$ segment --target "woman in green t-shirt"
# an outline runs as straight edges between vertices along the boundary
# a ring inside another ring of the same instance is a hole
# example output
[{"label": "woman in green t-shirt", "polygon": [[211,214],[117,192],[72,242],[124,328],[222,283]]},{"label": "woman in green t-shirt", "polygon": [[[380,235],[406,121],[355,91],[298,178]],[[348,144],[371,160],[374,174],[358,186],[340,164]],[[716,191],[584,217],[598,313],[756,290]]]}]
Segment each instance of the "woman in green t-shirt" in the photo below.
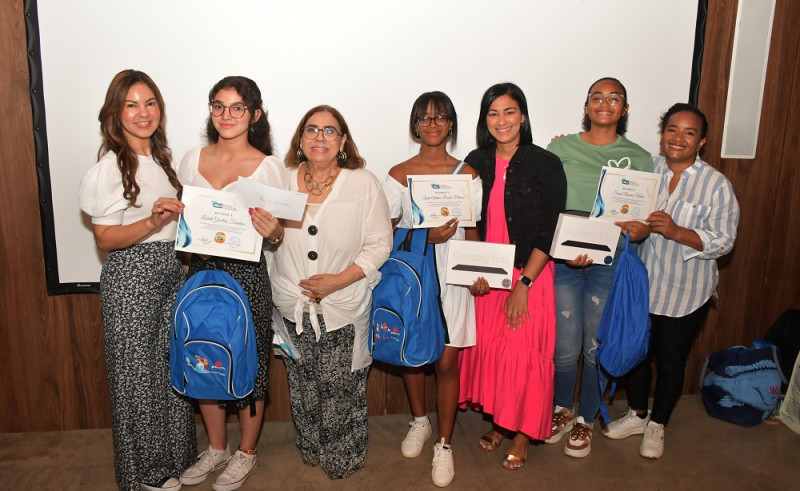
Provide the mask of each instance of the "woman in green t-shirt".
[{"label": "woman in green t-shirt", "polygon": [[[554,406],[552,435],[544,441],[555,444],[569,433],[565,451],[567,455],[579,458],[586,457],[590,453],[594,422],[601,399],[595,357],[598,328],[620,251],[625,248],[625,239],[621,236],[612,266],[595,265],[583,254],[570,261],[557,260],[555,267],[556,314],[557,328],[555,353]],[[653,166],[650,153],[624,137],[627,128],[628,102],[626,89],[618,79],[603,78],[591,84],[584,105],[583,132],[557,138],[546,148],[561,159],[567,179],[567,210],[588,215],[592,209],[602,167],[609,166],[652,172]],[[573,397],[581,351],[584,359],[578,412],[573,414]],[[631,241],[645,238],[647,226],[638,222],[632,222],[622,228],[631,230]]]}]

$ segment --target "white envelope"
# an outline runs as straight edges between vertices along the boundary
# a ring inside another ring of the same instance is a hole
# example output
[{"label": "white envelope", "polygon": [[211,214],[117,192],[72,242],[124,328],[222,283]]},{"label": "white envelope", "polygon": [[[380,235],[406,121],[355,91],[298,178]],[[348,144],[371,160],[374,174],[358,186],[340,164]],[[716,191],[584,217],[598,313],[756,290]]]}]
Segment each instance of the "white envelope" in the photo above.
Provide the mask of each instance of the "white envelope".
[{"label": "white envelope", "polygon": [[613,223],[565,213],[560,213],[550,252],[551,257],[569,260],[574,259],[579,255],[587,254],[594,264],[603,265],[612,265],[615,251],[621,232],[621,228]]},{"label": "white envelope", "polygon": [[448,245],[446,283],[460,285],[471,286],[478,277],[484,277],[488,282],[491,288],[512,289],[514,256],[516,246],[511,244],[501,244],[462,240],[449,240]]}]

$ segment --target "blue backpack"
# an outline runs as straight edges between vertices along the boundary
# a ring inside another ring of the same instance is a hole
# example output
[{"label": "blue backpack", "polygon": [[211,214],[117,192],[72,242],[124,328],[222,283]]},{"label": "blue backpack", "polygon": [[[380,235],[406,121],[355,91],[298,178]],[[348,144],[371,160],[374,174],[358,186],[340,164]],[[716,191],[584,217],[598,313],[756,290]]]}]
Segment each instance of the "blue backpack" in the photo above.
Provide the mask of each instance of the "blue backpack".
[{"label": "blue backpack", "polygon": [[[599,344],[596,351],[596,360],[599,367],[598,371],[601,394],[605,391],[607,383],[606,374],[613,379],[622,377],[646,359],[648,351],[651,325],[649,314],[649,284],[647,271],[645,265],[631,247],[629,232],[626,236],[626,248],[621,254],[614,275],[609,293],[600,322],[597,336]],[[601,398],[601,411],[606,422],[610,421],[606,407]],[[611,396],[614,394],[616,383],[612,381]]]},{"label": "blue backpack", "polygon": [[389,258],[380,269],[382,277],[372,294],[371,334],[369,340],[369,350],[374,359],[393,365],[414,367],[432,363],[441,356],[447,336],[445,319],[441,308],[440,291],[433,244],[428,245],[428,229],[402,229],[398,228],[395,232],[392,251]]},{"label": "blue backpack", "polygon": [[191,276],[179,291],[173,312],[170,341],[170,362],[171,384],[180,393],[196,399],[231,400],[244,398],[253,391],[258,365],[258,359],[252,313],[244,289],[230,274],[219,270],[202,270]]}]

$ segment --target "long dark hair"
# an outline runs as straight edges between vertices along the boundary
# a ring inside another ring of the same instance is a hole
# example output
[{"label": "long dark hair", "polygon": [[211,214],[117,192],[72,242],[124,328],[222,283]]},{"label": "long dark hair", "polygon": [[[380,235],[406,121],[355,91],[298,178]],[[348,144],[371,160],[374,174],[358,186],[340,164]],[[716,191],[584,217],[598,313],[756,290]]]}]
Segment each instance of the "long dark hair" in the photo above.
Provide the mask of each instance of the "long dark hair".
[{"label": "long dark hair", "polygon": [[528,145],[532,144],[532,133],[530,120],[526,98],[522,90],[516,85],[510,82],[495,84],[485,92],[482,98],[476,133],[477,144],[480,149],[487,149],[494,145],[495,141],[494,137],[490,134],[486,120],[489,109],[493,102],[498,98],[504,95],[508,95],[518,103],[521,112],[524,117],[520,130],[520,145]]},{"label": "long dark hair", "polygon": [[303,162],[298,155],[298,151],[301,147],[300,143],[303,131],[310,117],[319,112],[326,112],[331,114],[337,121],[341,129],[343,135],[348,135],[342,150],[347,154],[347,159],[344,163],[337,162],[338,167],[349,169],[356,169],[365,167],[367,162],[359,155],[357,147],[353,138],[349,131],[348,126],[341,113],[336,109],[328,105],[320,105],[311,109],[302,117],[292,138],[285,160],[286,166],[290,168],[297,168]]},{"label": "long dark hair", "polygon": [[[270,123],[269,125],[267,114],[263,107],[263,102],[260,89],[254,81],[244,76],[228,76],[216,83],[209,92],[208,103],[212,102],[219,91],[225,89],[232,89],[237,91],[241,97],[250,114],[250,126],[248,132],[248,143],[267,155],[272,155],[273,150]],[[219,134],[213,124],[210,113],[206,125],[206,138],[211,143],[217,143],[219,139]],[[261,110],[261,116],[257,121],[253,122],[257,110]]]},{"label": "long dark hair", "polygon": [[116,154],[118,168],[122,176],[123,196],[133,206],[138,206],[136,202],[141,189],[136,180],[136,175],[138,168],[138,157],[127,140],[120,119],[130,87],[140,83],[144,84],[153,92],[160,111],[160,117],[156,131],[150,136],[150,149],[154,160],[165,172],[170,183],[180,194],[182,187],[171,165],[171,152],[168,146],[164,127],[165,119],[165,110],[164,101],[159,89],[150,77],[143,72],[129,69],[120,72],[113,78],[108,88],[103,105],[99,111],[98,120],[100,124],[102,142],[97,156],[98,160],[109,151]]},{"label": "long dark hair", "polygon": [[416,127],[416,118],[427,115],[428,106],[432,104],[438,114],[446,114],[450,119],[452,126],[448,136],[450,148],[456,146],[458,129],[457,114],[451,99],[444,93],[440,91],[430,91],[422,94],[416,99],[412,107],[409,123],[409,129],[411,137],[414,141],[419,143],[419,139]]},{"label": "long dark hair", "polygon": [[[614,82],[620,85],[624,99],[623,112],[623,113],[618,122],[616,128],[616,133],[619,135],[624,136],[627,130],[628,116],[628,112],[624,110],[624,109],[628,104],[628,99],[626,87],[618,79],[611,77],[604,77],[597,80],[591,84],[588,90],[584,105],[584,109],[588,108],[589,99],[592,88],[597,84],[604,81],[609,81]],[[585,111],[582,122],[582,128],[587,132],[591,130],[591,121],[588,115]]]}]

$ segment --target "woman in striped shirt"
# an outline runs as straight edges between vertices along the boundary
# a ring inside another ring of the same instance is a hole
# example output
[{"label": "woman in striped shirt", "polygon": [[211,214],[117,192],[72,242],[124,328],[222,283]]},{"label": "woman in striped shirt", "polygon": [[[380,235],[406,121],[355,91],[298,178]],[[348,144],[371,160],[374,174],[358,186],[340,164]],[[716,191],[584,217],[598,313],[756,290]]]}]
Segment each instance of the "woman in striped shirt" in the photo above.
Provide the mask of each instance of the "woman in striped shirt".
[{"label": "woman in striped shirt", "polygon": [[[724,175],[699,158],[699,151],[705,143],[708,125],[705,115],[692,105],[680,103],[672,106],[661,118],[661,156],[654,158],[654,168],[660,179],[656,210],[646,219],[652,231],[640,251],[648,270],[650,289],[651,336],[648,358],[630,373],[626,382],[630,408],[623,417],[609,424],[603,434],[617,440],[636,434],[644,434],[639,454],[647,458],[659,458],[663,453],[665,427],[682,391],[686,361],[692,343],[700,329],[709,307],[711,297],[715,296],[718,277],[716,259],[730,252],[735,242],[740,210],[730,182]],[[657,376],[652,413],[648,409],[648,396],[652,378],[651,357],[656,358]]]}]

